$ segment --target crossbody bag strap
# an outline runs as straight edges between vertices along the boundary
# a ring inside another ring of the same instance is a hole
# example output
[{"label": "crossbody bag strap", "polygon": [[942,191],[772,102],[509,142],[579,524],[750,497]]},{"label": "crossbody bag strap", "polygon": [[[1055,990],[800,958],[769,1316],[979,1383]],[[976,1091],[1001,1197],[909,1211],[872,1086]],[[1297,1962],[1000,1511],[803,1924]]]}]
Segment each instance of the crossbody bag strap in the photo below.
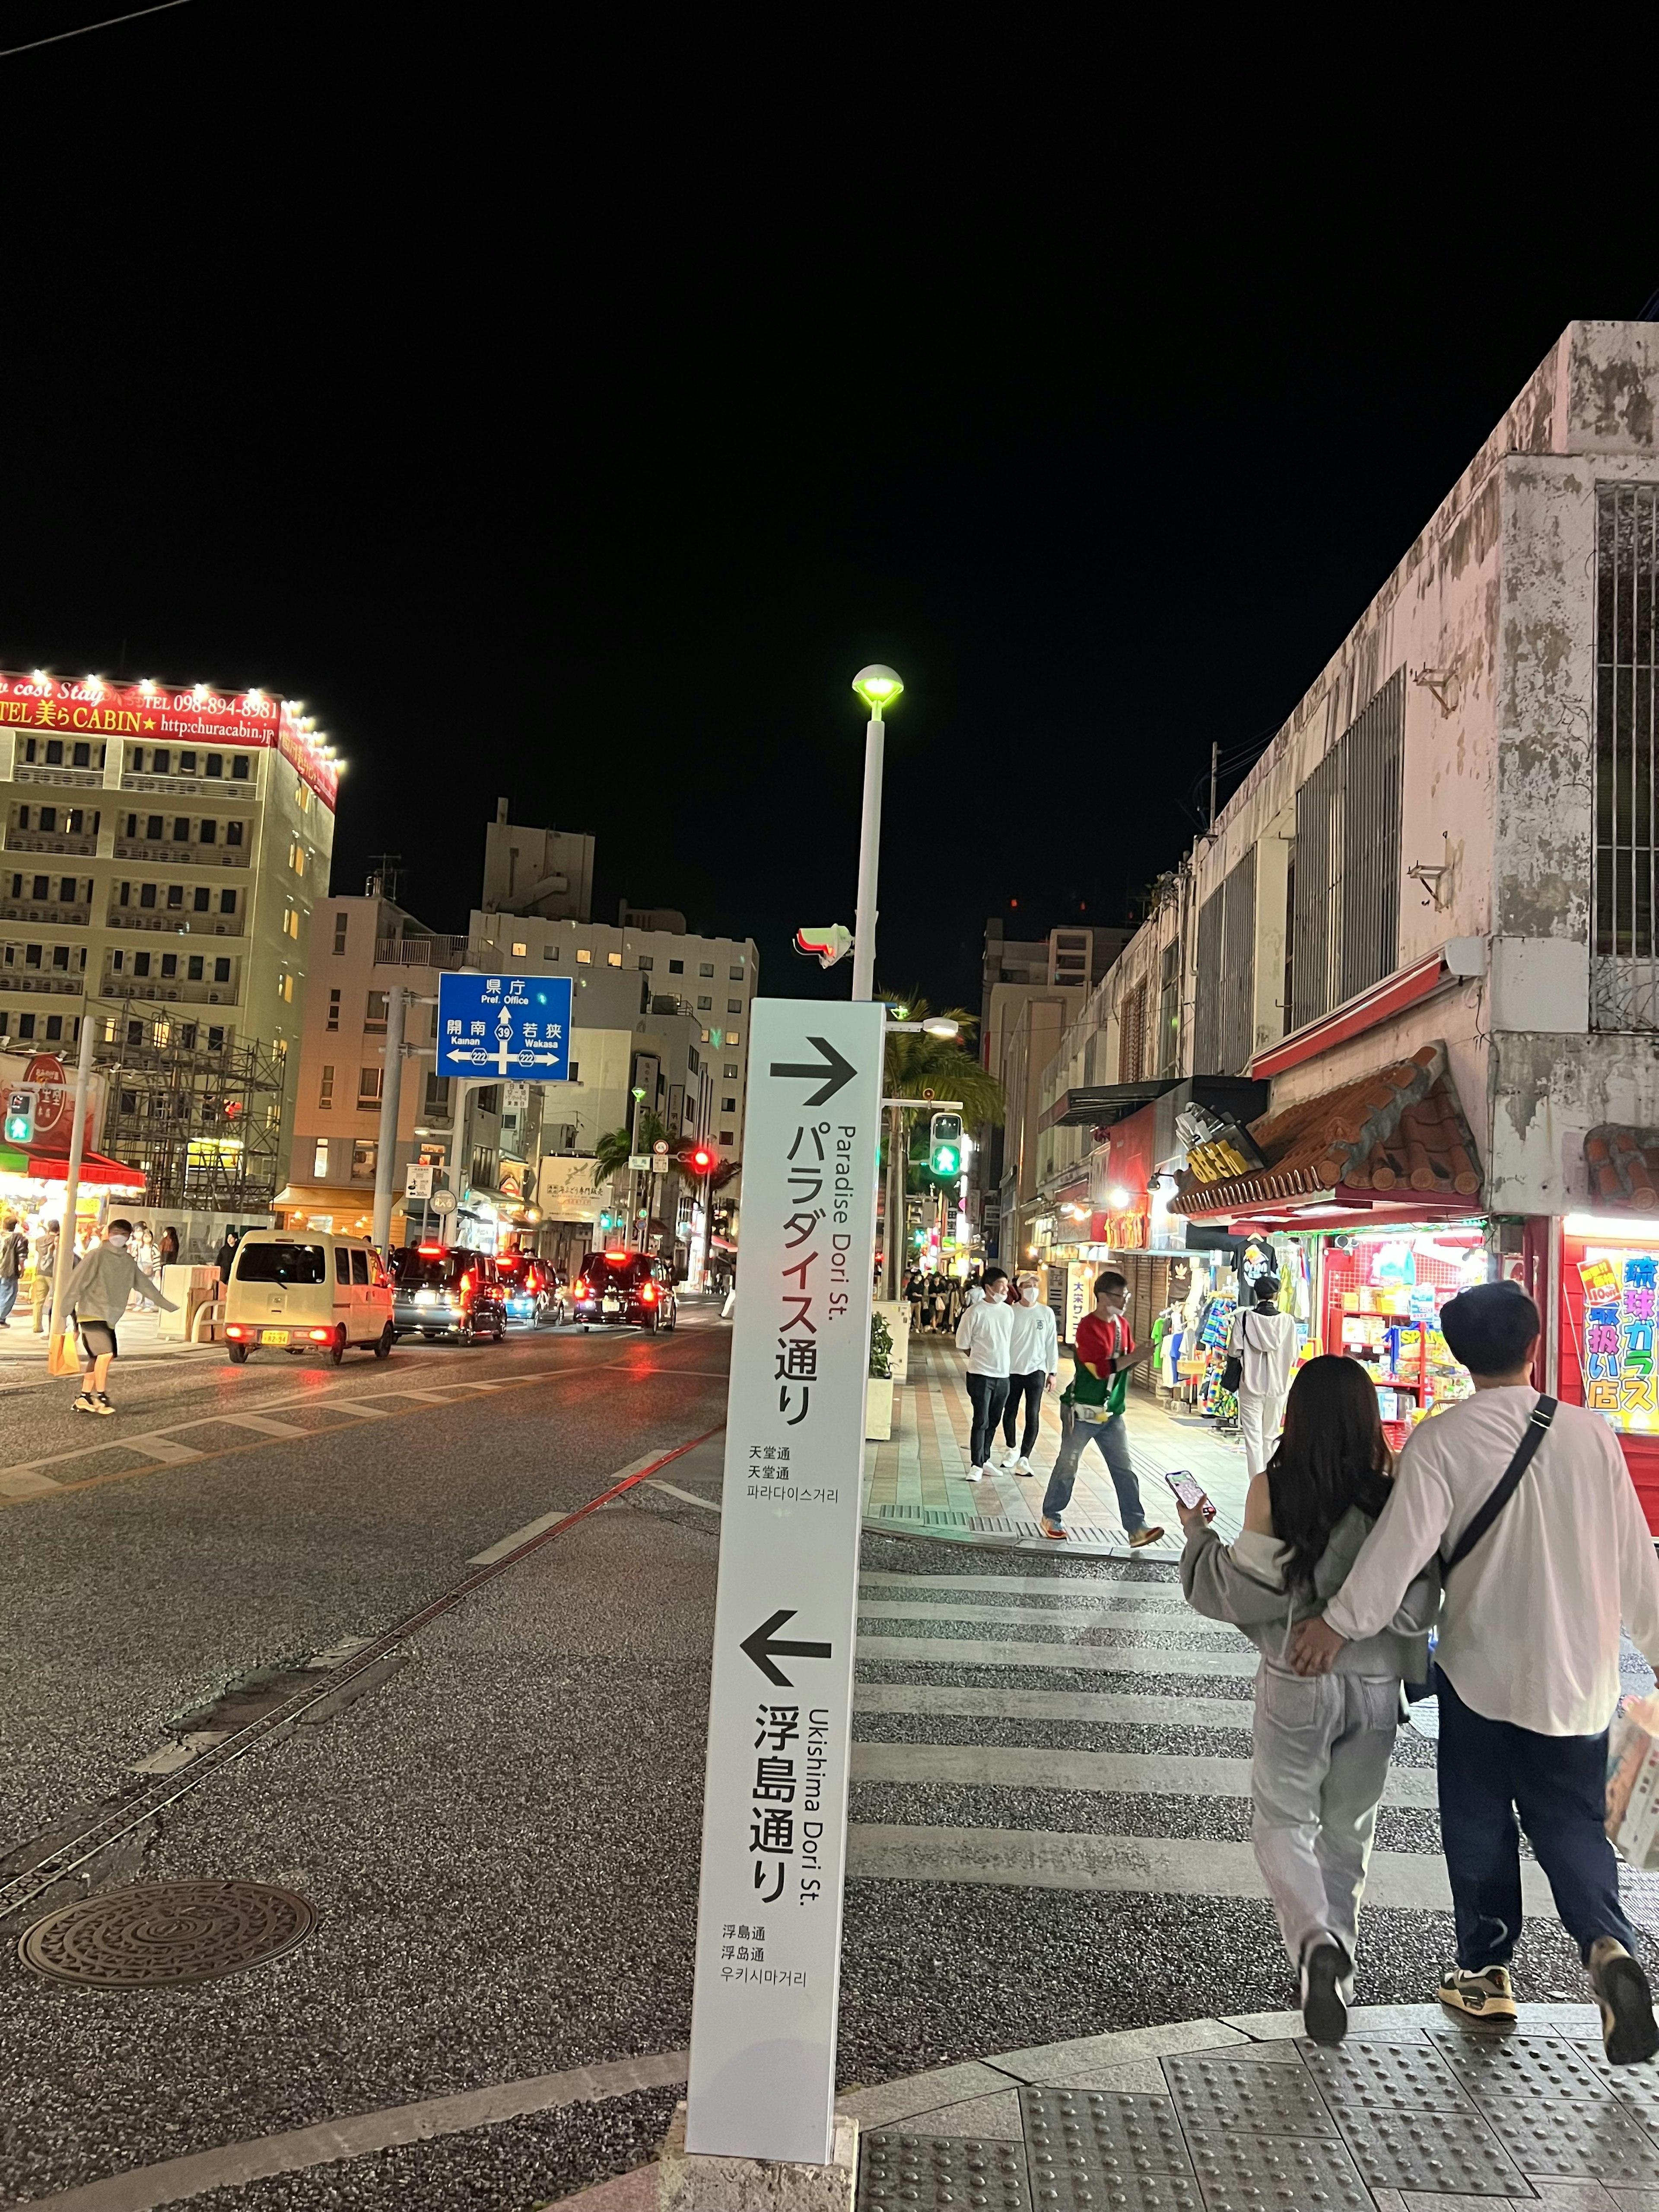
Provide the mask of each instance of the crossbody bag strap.
[{"label": "crossbody bag strap", "polygon": [[1470,1522],[1449,1558],[1443,1563],[1443,1578],[1474,1549],[1515,1492],[1551,1424],[1559,1402],[1553,1398],[1540,1395],[1528,1418],[1528,1422],[1505,1473]]}]

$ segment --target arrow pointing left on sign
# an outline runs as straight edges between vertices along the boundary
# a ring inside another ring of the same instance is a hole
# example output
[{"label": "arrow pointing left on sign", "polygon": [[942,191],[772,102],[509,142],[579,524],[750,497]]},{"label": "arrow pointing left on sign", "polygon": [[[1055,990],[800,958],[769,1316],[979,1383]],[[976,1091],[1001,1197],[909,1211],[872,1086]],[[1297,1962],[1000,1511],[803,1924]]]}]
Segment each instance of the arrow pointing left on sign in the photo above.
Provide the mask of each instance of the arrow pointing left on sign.
[{"label": "arrow pointing left on sign", "polygon": [[815,1107],[824,1103],[857,1074],[856,1069],[826,1038],[810,1036],[805,1042],[823,1055],[821,1065],[772,1063],[769,1073],[773,1078],[823,1079],[820,1088],[805,1103]]},{"label": "arrow pointing left on sign", "polygon": [[774,1662],[778,1656],[829,1660],[833,1656],[830,1643],[776,1639],[776,1632],[796,1616],[793,1609],[780,1609],[742,1642],[740,1648],[775,1686],[793,1687],[789,1679]]}]

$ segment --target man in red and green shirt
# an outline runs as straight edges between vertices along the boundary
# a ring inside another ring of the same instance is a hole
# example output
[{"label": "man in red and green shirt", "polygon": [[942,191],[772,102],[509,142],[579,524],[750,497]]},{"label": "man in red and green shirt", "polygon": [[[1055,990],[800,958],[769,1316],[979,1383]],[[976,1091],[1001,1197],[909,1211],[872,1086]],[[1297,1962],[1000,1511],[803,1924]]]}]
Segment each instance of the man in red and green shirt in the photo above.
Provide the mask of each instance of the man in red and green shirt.
[{"label": "man in red and green shirt", "polygon": [[1123,1413],[1128,1370],[1139,1358],[1125,1313],[1128,1292],[1127,1279],[1117,1271],[1107,1271],[1095,1280],[1095,1310],[1080,1322],[1074,1344],[1074,1378],[1061,1399],[1065,1432],[1042,1505],[1042,1534],[1057,1540],[1066,1537],[1060,1517],[1071,1498],[1082,1450],[1093,1440],[1110,1474],[1128,1543],[1135,1549],[1154,1543],[1164,1534],[1163,1528],[1147,1524],[1128,1449]]}]

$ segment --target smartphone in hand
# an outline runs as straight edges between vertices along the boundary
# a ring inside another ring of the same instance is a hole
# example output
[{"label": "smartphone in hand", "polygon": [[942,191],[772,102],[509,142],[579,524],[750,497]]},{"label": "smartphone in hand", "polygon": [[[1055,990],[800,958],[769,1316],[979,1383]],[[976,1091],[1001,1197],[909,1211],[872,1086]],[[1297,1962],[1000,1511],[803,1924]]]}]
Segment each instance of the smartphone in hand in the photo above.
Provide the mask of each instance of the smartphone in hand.
[{"label": "smartphone in hand", "polygon": [[1214,1519],[1216,1509],[1191,1475],[1183,1472],[1164,1477],[1167,1485],[1181,1504],[1189,1511],[1201,1510],[1206,1522]]}]

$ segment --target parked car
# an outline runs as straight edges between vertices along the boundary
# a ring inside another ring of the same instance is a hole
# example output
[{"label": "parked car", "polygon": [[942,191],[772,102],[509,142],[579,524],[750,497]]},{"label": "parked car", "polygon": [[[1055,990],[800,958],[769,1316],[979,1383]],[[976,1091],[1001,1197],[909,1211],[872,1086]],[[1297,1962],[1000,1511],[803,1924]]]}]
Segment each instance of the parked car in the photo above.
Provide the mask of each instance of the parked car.
[{"label": "parked car", "polygon": [[568,1292],[572,1316],[586,1328],[596,1325],[631,1325],[652,1330],[672,1330],[678,1323],[678,1306],[672,1270],[667,1261],[647,1254],[621,1249],[589,1253],[584,1260],[580,1278]]},{"label": "parked car", "polygon": [[555,1272],[548,1263],[533,1255],[516,1253],[498,1256],[495,1262],[509,1319],[538,1323],[550,1316],[557,1321]]},{"label": "parked car", "polygon": [[291,1232],[257,1230],[245,1232],[236,1250],[225,1293],[225,1334],[230,1362],[243,1364],[255,1348],[282,1350],[289,1354],[327,1352],[337,1365],[349,1346],[373,1351],[380,1359],[388,1356],[395,1341],[392,1285],[378,1255],[365,1240],[317,1231]]},{"label": "parked car", "polygon": [[499,1343],[506,1333],[507,1310],[503,1289],[490,1256],[464,1248],[425,1243],[403,1248],[393,1255],[395,1296],[393,1323],[397,1335],[419,1334],[433,1340],[446,1336],[469,1346],[488,1337]]}]

